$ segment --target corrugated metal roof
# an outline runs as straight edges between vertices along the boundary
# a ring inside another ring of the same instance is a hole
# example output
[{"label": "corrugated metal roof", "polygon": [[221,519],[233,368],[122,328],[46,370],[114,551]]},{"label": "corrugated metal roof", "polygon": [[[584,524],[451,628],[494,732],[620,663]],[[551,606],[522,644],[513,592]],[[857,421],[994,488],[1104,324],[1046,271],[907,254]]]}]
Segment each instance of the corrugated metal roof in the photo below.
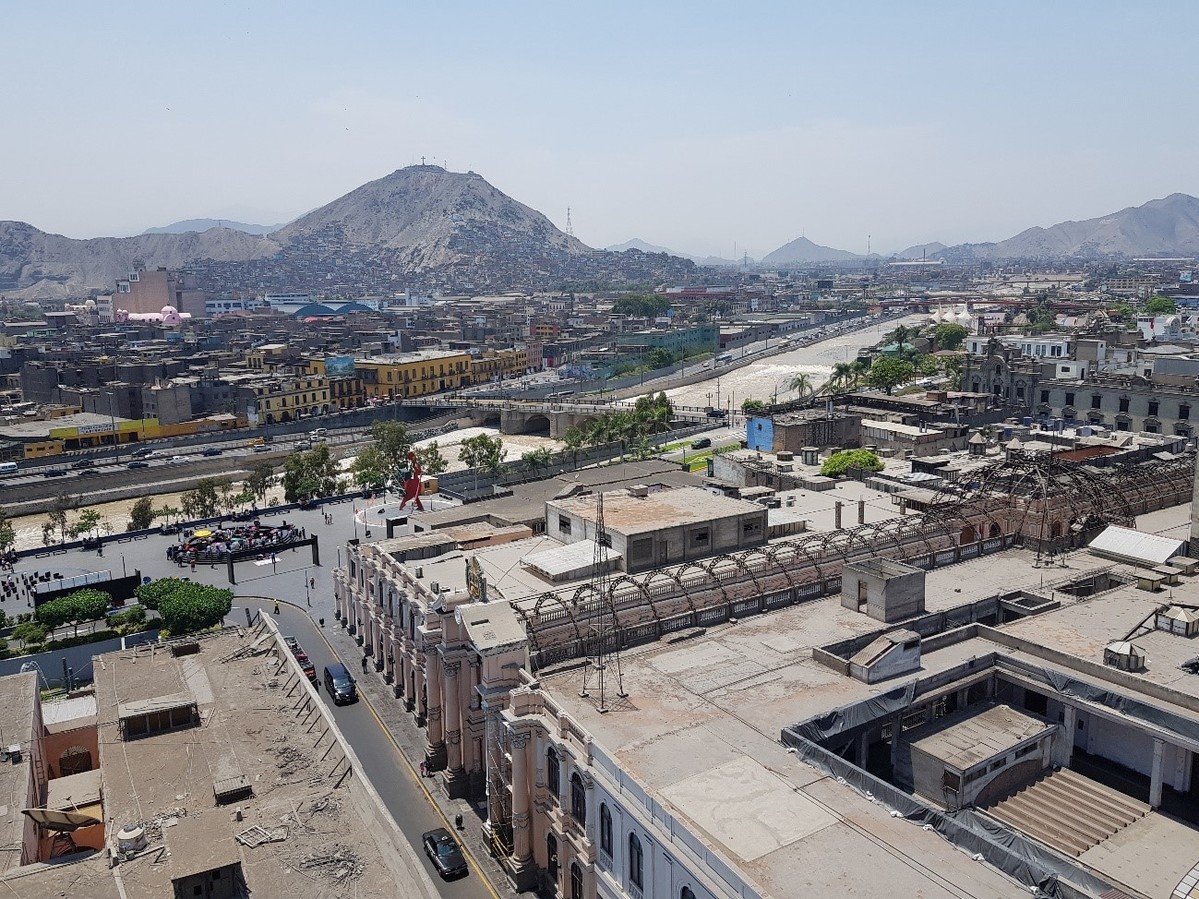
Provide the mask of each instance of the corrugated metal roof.
[{"label": "corrugated metal roof", "polygon": [[1088,548],[1091,554],[1120,561],[1128,561],[1146,565],[1162,565],[1170,558],[1182,552],[1184,541],[1114,525],[1108,527],[1093,540]]},{"label": "corrugated metal roof", "polygon": [[[594,540],[586,539],[577,542],[529,554],[524,559],[524,565],[553,580],[565,579],[571,576],[580,576],[590,571],[593,565],[596,545]],[[606,552],[609,570],[615,567],[615,563],[623,556],[618,552],[608,548]]]}]

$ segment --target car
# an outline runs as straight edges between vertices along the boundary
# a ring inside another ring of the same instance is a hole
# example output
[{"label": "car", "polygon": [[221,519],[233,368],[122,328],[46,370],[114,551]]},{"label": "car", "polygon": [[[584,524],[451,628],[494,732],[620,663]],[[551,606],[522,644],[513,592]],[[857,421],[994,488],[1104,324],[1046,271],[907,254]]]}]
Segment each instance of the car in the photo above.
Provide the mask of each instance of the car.
[{"label": "car", "polygon": [[141,447],[133,451],[131,455],[137,458],[147,458],[153,456],[155,453],[155,449],[148,447]]},{"label": "car", "polygon": [[206,457],[211,457],[220,456],[223,452],[221,448],[215,447],[209,447],[202,450],[202,455]]},{"label": "car", "polygon": [[187,462],[188,460],[186,456],[178,455],[174,455],[167,460],[169,464],[178,464]]},{"label": "car", "polygon": [[299,646],[297,638],[291,635],[284,635],[283,640],[290,652],[296,652],[299,648]]},{"label": "car", "polygon": [[466,860],[454,837],[444,827],[422,833],[422,844],[427,855],[435,868],[443,879],[466,875],[468,871]]},{"label": "car", "polygon": [[254,446],[252,451],[255,453],[262,453],[271,451],[271,447],[267,445],[263,444]]},{"label": "car", "polygon": [[713,408],[707,410],[706,415],[710,418],[725,418],[727,415],[727,410],[723,409],[717,409]]},{"label": "car", "polygon": [[358,699],[356,683],[343,663],[337,662],[324,667],[324,682],[329,695],[335,705],[339,705],[355,703]]},{"label": "car", "polygon": [[67,470],[62,468],[51,468],[43,471],[42,473],[45,478],[61,477],[67,475]]},{"label": "car", "polygon": [[311,682],[315,683],[317,679],[315,665],[303,651],[295,651],[294,655],[304,674]]},{"label": "car", "polygon": [[705,437],[693,441],[691,444],[691,449],[704,449],[712,446],[712,439]]},{"label": "car", "polygon": [[103,474],[100,470],[93,468],[89,468],[83,470],[79,472],[79,477],[96,476]]},{"label": "car", "polygon": [[94,467],[96,463],[94,459],[84,458],[85,459],[80,459],[72,463],[70,467],[74,469],[81,469]]},{"label": "car", "polygon": [[150,467],[150,463],[142,459],[136,459],[127,464],[127,469],[142,469]]}]

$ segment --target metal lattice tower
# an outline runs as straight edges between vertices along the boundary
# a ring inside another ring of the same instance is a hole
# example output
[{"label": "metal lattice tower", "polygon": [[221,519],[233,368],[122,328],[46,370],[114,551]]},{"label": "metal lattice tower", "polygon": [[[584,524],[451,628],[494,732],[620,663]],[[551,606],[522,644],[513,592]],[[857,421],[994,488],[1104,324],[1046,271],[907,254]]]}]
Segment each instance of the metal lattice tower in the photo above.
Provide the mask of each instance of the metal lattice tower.
[{"label": "metal lattice tower", "polygon": [[575,236],[574,234],[570,208],[568,206],[566,220],[566,234],[571,237]]},{"label": "metal lattice tower", "polygon": [[597,679],[598,695],[597,709],[602,713],[609,711],[606,701],[608,668],[612,668],[616,683],[616,695],[621,698],[628,696],[623,687],[619,649],[620,637],[612,601],[608,573],[608,546],[610,541],[605,526],[603,494],[601,490],[598,494],[591,584],[591,596],[595,606],[588,633],[593,642],[588,653],[588,662],[584,669],[582,688],[578,694],[582,697],[589,697],[588,681],[593,670]]}]

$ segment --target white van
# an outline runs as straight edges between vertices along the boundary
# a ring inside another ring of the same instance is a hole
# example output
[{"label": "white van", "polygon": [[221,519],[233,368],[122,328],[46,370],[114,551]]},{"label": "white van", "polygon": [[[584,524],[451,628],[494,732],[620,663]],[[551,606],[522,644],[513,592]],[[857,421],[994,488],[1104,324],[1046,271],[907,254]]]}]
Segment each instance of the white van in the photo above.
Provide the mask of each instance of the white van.
[{"label": "white van", "polygon": [[323,427],[315,429],[312,433],[316,436],[323,437],[327,435],[327,429]]},{"label": "white van", "polygon": [[16,473],[18,470],[18,465],[14,462],[4,462],[0,464],[0,475],[4,475]]}]

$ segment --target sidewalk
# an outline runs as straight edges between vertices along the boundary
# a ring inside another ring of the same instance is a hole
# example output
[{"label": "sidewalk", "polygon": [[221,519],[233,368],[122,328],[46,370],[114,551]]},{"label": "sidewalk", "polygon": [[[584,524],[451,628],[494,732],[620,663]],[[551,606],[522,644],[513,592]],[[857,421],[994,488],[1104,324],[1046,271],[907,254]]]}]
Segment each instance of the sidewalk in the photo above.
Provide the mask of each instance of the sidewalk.
[{"label": "sidewalk", "polygon": [[[338,656],[358,680],[359,694],[368,701],[416,774],[425,757],[426,738],[423,729],[417,727],[411,714],[404,709],[403,699],[395,699],[392,685],[385,682],[381,672],[376,672],[372,661],[366,674],[361,674],[362,651],[355,639],[331,617],[322,632]],[[481,800],[478,806],[465,799],[450,800],[441,789],[439,774],[426,778],[418,778],[430,799],[450,824],[451,832],[455,815],[462,814],[464,827],[457,835],[469,853],[475,869],[490,882],[496,894],[503,899],[535,895],[531,892],[520,894],[515,892],[499,863],[492,856],[482,828],[487,812],[486,800]]]}]

